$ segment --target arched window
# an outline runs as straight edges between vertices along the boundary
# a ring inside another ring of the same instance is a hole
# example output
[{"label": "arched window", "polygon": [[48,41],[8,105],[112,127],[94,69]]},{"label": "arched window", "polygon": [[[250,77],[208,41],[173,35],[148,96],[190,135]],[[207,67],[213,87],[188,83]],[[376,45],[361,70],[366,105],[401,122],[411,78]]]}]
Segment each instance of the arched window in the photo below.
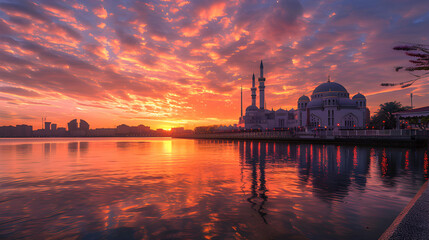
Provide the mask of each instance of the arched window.
[{"label": "arched window", "polygon": [[344,126],[350,128],[354,127],[356,125],[356,121],[355,117],[351,114],[349,114],[345,116],[344,119]]},{"label": "arched window", "polygon": [[331,110],[328,110],[328,126],[332,125],[331,124]]},{"label": "arched window", "polygon": [[310,125],[313,127],[317,127],[319,126],[321,121],[320,122],[320,118],[312,114],[310,120]]},{"label": "arched window", "polygon": [[333,126],[334,124],[334,110],[328,110],[328,126]]}]

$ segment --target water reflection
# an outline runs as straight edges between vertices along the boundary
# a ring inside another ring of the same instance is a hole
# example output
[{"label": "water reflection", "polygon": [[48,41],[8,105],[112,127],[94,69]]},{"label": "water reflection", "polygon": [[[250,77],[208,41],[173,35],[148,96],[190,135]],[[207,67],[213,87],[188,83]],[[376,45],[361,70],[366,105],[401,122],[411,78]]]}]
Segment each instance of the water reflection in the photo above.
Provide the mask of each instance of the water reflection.
[{"label": "water reflection", "polygon": [[49,156],[51,149],[51,143],[45,143],[44,146],[44,150],[45,156]]},{"label": "water reflection", "polygon": [[281,161],[298,160],[298,175],[301,181],[306,183],[311,180],[313,192],[320,198],[328,201],[340,199],[348,194],[348,189],[351,184],[355,184],[359,190],[364,190],[367,182],[371,161],[378,165],[378,173],[386,186],[394,186],[396,182],[395,179],[398,175],[410,174],[411,177],[417,179],[428,178],[427,171],[427,149],[413,149],[411,155],[409,150],[395,148],[389,149],[384,148],[375,150],[368,147],[350,146],[319,145],[274,143],[270,142],[241,142],[240,147],[240,157],[244,158],[246,163],[252,166],[252,198],[257,196],[253,186],[257,186],[257,169],[259,166],[261,187],[265,192],[265,166],[266,160],[272,163]]},{"label": "water reflection", "polygon": [[79,142],[79,150],[81,154],[84,154],[88,152],[89,144],[89,142]]},{"label": "water reflection", "polygon": [[27,155],[32,153],[33,145],[31,144],[20,144],[16,145],[16,153],[20,155]]},{"label": "water reflection", "polygon": [[[252,165],[251,178],[252,180],[250,193],[252,194],[247,198],[247,202],[251,203],[251,208],[256,211],[261,217],[266,224],[267,222],[265,216],[267,214],[264,210],[264,205],[268,198],[266,194],[267,190],[265,184],[266,183],[265,176],[265,158],[266,156],[264,147],[258,148],[258,142],[246,142],[246,151],[244,157],[246,163]],[[259,173],[259,184],[258,181],[258,171]],[[239,154],[242,156],[244,154]]]},{"label": "water reflection", "polygon": [[200,238],[280,239],[293,238],[358,239],[377,238],[413,196],[428,176],[428,149],[399,149],[325,145],[296,144],[250,141],[190,140],[120,138],[116,139],[78,139],[30,143],[0,142],[0,238],[79,238],[83,239]]},{"label": "water reflection", "polygon": [[69,142],[68,145],[68,152],[72,155],[77,154],[78,150],[78,148],[79,142]]}]

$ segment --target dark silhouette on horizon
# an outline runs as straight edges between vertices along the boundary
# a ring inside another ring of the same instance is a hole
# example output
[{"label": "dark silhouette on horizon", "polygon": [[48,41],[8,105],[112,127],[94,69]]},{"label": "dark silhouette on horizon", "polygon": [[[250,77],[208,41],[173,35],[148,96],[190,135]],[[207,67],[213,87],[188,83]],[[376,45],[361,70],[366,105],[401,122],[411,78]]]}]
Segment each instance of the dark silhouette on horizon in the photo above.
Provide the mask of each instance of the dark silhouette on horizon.
[{"label": "dark silhouette on horizon", "polygon": [[61,127],[57,127],[57,124],[50,122],[43,122],[42,129],[33,130],[33,126],[22,124],[24,125],[8,126],[0,126],[0,137],[8,138],[9,137],[170,137],[172,132],[182,133],[188,131],[181,128],[175,128],[174,131],[168,131],[161,129],[152,130],[150,127],[141,124],[137,126],[130,126],[123,124],[120,125],[115,128],[102,128],[90,129],[90,124],[81,118],[78,124],[78,119],[74,119],[67,123],[68,129]]}]

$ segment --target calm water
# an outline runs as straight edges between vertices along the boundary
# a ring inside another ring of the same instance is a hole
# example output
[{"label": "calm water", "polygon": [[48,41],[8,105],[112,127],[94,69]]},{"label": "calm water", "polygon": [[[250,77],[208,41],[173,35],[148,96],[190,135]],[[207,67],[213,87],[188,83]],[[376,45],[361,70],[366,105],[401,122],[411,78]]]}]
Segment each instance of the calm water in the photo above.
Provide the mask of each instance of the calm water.
[{"label": "calm water", "polygon": [[428,176],[428,149],[398,149],[345,146],[253,142],[194,140],[159,138],[82,138],[78,139],[0,139],[0,238],[62,239],[66,238],[93,239],[159,239],[172,238],[201,239],[205,238],[224,239],[374,239],[378,238],[418,190]]}]

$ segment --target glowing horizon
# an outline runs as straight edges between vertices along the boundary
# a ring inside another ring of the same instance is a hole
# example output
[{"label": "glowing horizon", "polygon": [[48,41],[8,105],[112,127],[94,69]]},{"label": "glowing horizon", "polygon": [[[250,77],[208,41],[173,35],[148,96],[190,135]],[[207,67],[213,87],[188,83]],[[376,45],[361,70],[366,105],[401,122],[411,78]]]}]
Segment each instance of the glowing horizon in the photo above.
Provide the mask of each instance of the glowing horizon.
[{"label": "glowing horizon", "polygon": [[383,82],[400,82],[412,78],[408,73],[396,73],[393,67],[406,64],[409,59],[401,52],[392,51],[392,47],[403,42],[428,43],[429,14],[427,1],[421,0],[410,3],[398,1],[391,5],[381,1],[338,2],[305,0],[253,1],[238,0],[204,1],[162,0],[145,2],[135,1],[66,1],[44,0],[15,2],[11,0],[0,2],[0,125],[30,124],[36,129],[41,127],[42,116],[64,128],[71,119],[85,119],[92,128],[110,128],[121,124],[134,125],[145,124],[153,129],[179,127],[192,128],[203,125],[235,124],[240,116],[240,86],[243,85],[243,109],[250,105],[251,75],[259,73],[259,60],[264,60],[265,96],[267,108],[296,109],[297,99],[304,94],[309,96],[315,87],[326,80],[328,75],[347,89],[351,96],[359,92],[366,96],[372,114],[380,104],[390,101],[397,101],[409,106],[409,93],[414,93],[414,107],[426,106],[428,101],[429,84],[427,80],[419,81],[409,88],[384,88],[379,85]]}]

